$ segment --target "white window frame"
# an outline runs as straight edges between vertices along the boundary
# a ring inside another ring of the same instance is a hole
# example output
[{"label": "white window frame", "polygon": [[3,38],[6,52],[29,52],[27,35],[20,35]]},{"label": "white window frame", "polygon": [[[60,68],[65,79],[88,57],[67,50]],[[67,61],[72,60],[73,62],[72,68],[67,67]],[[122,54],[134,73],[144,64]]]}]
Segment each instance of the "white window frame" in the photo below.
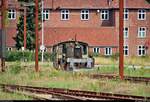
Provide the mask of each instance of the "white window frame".
[{"label": "white window frame", "polygon": [[[89,20],[90,16],[89,15],[89,10],[81,10],[80,19],[83,20]],[[88,18],[86,18],[87,15]],[[83,15],[83,16],[82,17],[82,15]],[[82,18],[83,17],[85,18]]]},{"label": "white window frame", "polygon": [[[15,20],[16,18],[16,10],[14,9],[9,9],[8,12],[8,19],[11,20]],[[9,16],[10,14],[10,18]],[[14,16],[14,17],[13,18],[13,16]]]},{"label": "white window frame", "polygon": [[[69,20],[69,17],[70,11],[66,9],[62,9],[64,10],[61,10],[61,20]],[[64,19],[63,17],[64,14]],[[67,17],[68,14],[68,19]]]},{"label": "white window frame", "polygon": [[[124,45],[124,50],[123,48],[124,52],[124,56],[128,56],[129,54],[129,46],[128,45]],[[125,54],[125,51],[127,51],[127,54]]]},{"label": "white window frame", "polygon": [[[43,15],[43,20],[49,20],[49,18],[50,10],[46,9],[44,9],[42,13]],[[47,19],[47,17],[48,17],[48,18]]]},{"label": "white window frame", "polygon": [[[106,56],[109,56],[112,55],[112,48],[111,47],[107,47],[105,48],[105,53],[104,53]],[[106,53],[106,52],[110,52],[110,53]],[[108,49],[110,49],[108,50]],[[109,51],[109,50],[111,50]],[[107,50],[108,50],[108,51]]]},{"label": "white window frame", "polygon": [[129,28],[128,27],[124,27],[123,31],[124,37],[124,38],[128,38],[129,36]]},{"label": "white window frame", "polygon": [[100,48],[98,47],[94,47],[93,50],[94,53],[100,53]]},{"label": "white window frame", "polygon": [[[109,11],[109,10],[101,10],[101,20],[109,20],[109,14],[110,16]],[[103,17],[104,15],[104,19]]]},{"label": "white window frame", "polygon": [[47,52],[47,48],[45,46],[44,52]]},{"label": "white window frame", "polygon": [[[138,57],[139,56],[145,56],[146,54],[146,49],[144,45],[138,45],[137,52]],[[141,55],[139,53],[140,49],[141,51]],[[145,54],[142,53],[143,51],[144,49]],[[140,47],[142,48],[139,48]],[[143,49],[143,47],[144,47],[144,48]]]},{"label": "white window frame", "polygon": [[[146,27],[138,27],[138,38],[145,38],[146,37]],[[145,30],[143,30],[144,28]],[[144,34],[144,35],[143,36],[143,34]]]},{"label": "white window frame", "polygon": [[[124,9],[124,20],[128,20],[129,18],[129,9]],[[126,17],[127,14],[127,19]]]},{"label": "white window frame", "polygon": [[[146,11],[145,9],[139,9],[138,12],[138,20],[146,20]],[[139,18],[141,14],[141,17],[144,15],[145,18],[140,18]]]},{"label": "white window frame", "polygon": [[11,47],[7,47],[7,51],[12,51],[12,48]]}]

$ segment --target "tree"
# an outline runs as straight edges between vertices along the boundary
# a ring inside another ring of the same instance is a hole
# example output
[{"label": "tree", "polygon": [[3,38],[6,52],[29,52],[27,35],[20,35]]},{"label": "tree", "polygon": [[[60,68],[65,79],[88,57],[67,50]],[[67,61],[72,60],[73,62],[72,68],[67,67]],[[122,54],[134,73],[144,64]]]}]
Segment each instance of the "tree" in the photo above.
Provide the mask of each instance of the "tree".
[{"label": "tree", "polygon": [[145,0],[149,3],[150,3],[150,0]]},{"label": "tree", "polygon": [[[26,40],[27,44],[27,49],[29,50],[33,50],[35,47],[35,7],[34,5],[30,6],[32,5],[28,6],[27,7],[27,42]],[[14,36],[14,40],[16,41],[16,47],[18,50],[22,48],[20,47],[23,47],[24,41],[24,16],[22,13],[19,18],[19,21],[17,25],[17,33],[15,38]],[[21,6],[26,3],[31,4],[35,3],[34,2],[34,0],[18,0],[21,4]],[[40,10],[41,6],[39,2],[39,21],[41,21],[41,8]],[[39,30],[41,29],[40,25],[42,24],[39,22]],[[40,3],[41,0],[39,0]]]}]

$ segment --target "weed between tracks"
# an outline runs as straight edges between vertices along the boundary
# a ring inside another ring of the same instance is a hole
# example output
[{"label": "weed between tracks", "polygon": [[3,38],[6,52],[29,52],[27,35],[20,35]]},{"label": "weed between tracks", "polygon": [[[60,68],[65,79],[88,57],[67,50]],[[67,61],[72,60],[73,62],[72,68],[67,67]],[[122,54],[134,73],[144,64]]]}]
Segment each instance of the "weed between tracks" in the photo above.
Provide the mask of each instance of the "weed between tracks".
[{"label": "weed between tracks", "polygon": [[21,95],[15,93],[11,93],[3,92],[0,88],[0,100],[32,100],[32,98],[22,95]]},{"label": "weed between tracks", "polygon": [[[37,74],[34,70],[34,63],[25,63],[15,62],[17,63],[12,63],[7,66],[7,69],[5,73],[1,73],[0,76],[0,83],[11,84],[27,85],[34,86],[48,87],[63,88],[75,89],[84,90],[96,91],[99,92],[99,91],[104,92],[118,93],[125,94],[137,95],[150,96],[150,86],[149,84],[147,85],[143,83],[132,83],[125,81],[116,80],[100,79],[91,79],[84,74],[86,73],[90,74],[95,72],[98,73],[103,71],[103,73],[109,71],[107,72],[115,71],[112,73],[117,73],[117,71],[115,67],[109,69],[109,67],[106,71],[106,67],[104,70],[101,69],[100,68],[98,72],[96,68],[93,70],[85,71],[84,70],[75,72],[68,72],[54,69],[51,64],[47,63],[44,64],[40,63],[40,72],[38,73]],[[13,93],[12,97],[9,93],[8,96],[6,93],[0,92],[3,94],[0,94],[0,99],[16,99],[15,95]],[[21,95],[22,99],[26,99],[26,97],[22,97]]]}]

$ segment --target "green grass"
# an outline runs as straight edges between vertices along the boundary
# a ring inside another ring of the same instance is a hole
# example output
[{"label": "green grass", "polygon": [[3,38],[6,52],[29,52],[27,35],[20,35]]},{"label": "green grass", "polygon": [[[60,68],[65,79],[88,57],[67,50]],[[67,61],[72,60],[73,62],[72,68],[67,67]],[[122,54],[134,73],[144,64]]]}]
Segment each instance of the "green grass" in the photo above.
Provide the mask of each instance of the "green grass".
[{"label": "green grass", "polygon": [[[83,68],[80,72],[87,74],[109,74],[107,75],[112,74],[119,75],[119,68],[117,66],[113,65],[110,66],[96,67],[90,70],[84,69]],[[124,75],[127,76],[142,77],[149,77],[150,79],[150,69],[146,69],[142,68],[137,69],[125,67],[124,70]]]},{"label": "green grass", "polygon": [[[150,56],[146,56],[144,57],[124,57],[124,64],[127,65],[135,65],[146,66],[150,66],[149,60],[150,62]],[[118,57],[118,60],[114,59],[111,57],[95,57],[95,62],[96,64],[100,64],[104,65],[102,64],[106,65],[104,64],[109,65],[114,65],[118,64],[119,61],[118,62],[119,59]]]},{"label": "green grass", "polygon": [[[87,76],[85,76],[85,73],[90,73],[88,74],[95,73],[109,73],[113,72],[114,73],[118,73],[118,68],[117,68],[114,66],[106,67],[97,69],[97,68],[92,69],[94,70],[84,70],[77,72],[72,72],[59,70],[55,70],[52,66],[51,64],[47,63],[44,64],[40,63],[40,72],[38,73],[35,72],[34,67],[34,63],[23,63],[18,62],[14,63],[8,64],[7,69],[5,73],[0,73],[0,83],[11,84],[27,85],[45,87],[65,88],[73,89],[86,90],[95,91],[99,92],[100,91],[104,92],[119,93],[126,94],[137,95],[150,96],[150,87],[149,83],[147,86],[145,83],[132,83],[124,81],[117,80],[97,79],[91,79]],[[16,98],[14,97],[18,95],[3,93],[0,95],[0,99],[6,99],[8,98],[6,97],[11,97],[7,99],[14,99]],[[145,74],[146,72],[148,76],[149,71],[144,72],[144,74],[143,74],[143,70],[139,72],[140,74],[147,75]],[[20,97],[15,99],[24,99],[24,97]],[[132,75],[133,72],[131,71],[127,73],[129,73]],[[25,64],[28,67],[24,67]]]},{"label": "green grass", "polygon": [[34,100],[30,97],[28,97],[26,96],[13,93],[11,93],[3,92],[0,88],[0,100]]}]

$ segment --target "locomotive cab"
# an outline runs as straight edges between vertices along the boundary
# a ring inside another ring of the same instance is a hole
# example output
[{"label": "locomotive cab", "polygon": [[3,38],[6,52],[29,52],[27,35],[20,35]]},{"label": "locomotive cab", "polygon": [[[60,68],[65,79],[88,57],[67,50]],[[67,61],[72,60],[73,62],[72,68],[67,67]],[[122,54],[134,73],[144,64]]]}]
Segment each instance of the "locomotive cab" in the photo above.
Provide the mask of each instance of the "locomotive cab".
[{"label": "locomotive cab", "polygon": [[72,70],[80,68],[92,68],[94,65],[94,60],[93,58],[89,58],[88,55],[88,44],[81,42],[73,41],[69,41],[67,42],[63,42],[58,44],[53,47],[53,52],[56,53],[56,56],[54,61],[53,64],[55,68],[59,68],[60,70],[60,68],[66,70]]}]

